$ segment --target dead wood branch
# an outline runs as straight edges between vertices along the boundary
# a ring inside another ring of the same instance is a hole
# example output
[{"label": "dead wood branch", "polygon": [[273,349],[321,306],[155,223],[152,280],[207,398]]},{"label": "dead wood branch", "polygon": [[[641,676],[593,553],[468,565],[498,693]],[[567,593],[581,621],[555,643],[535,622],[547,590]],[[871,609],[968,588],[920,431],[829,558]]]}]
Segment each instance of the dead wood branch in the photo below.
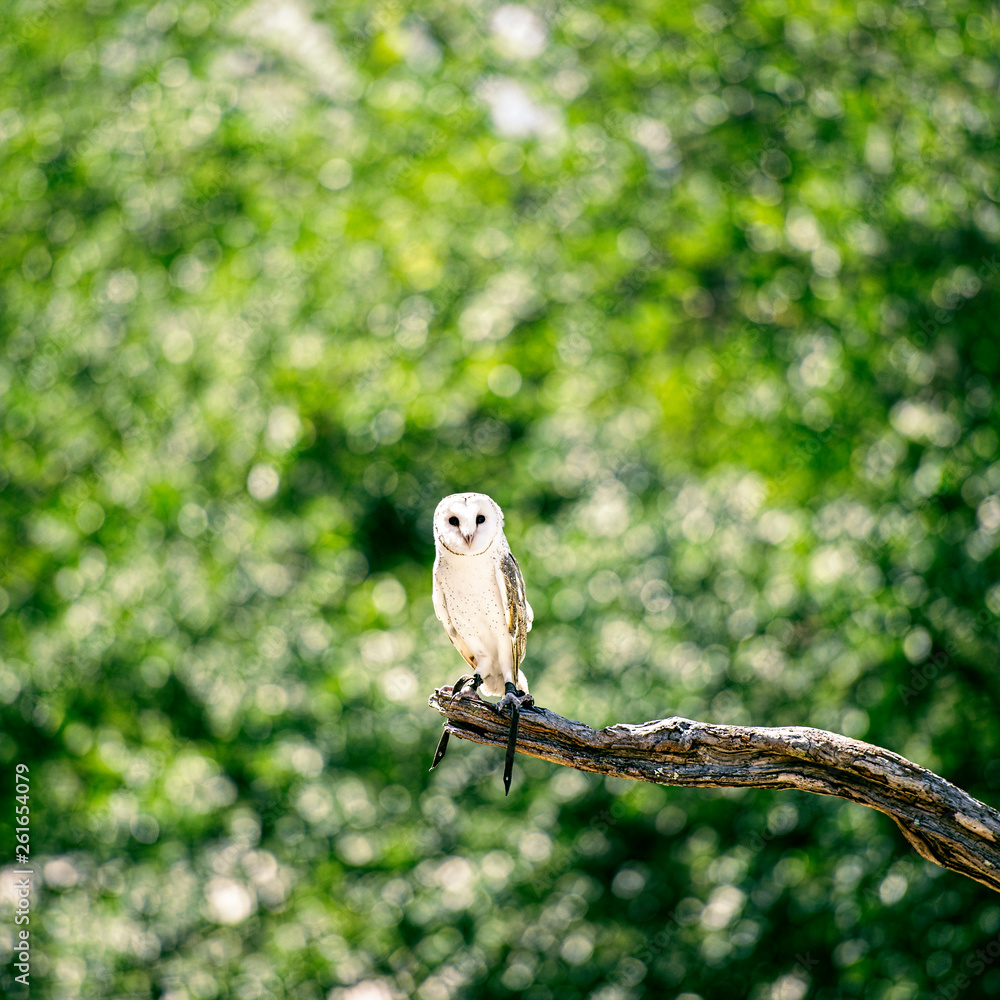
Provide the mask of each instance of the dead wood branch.
[{"label": "dead wood branch", "polygon": [[[920,856],[1000,891],[1000,813],[934,773],[886,749],[826,731],[805,727],[754,727],[709,724],[676,717],[637,725],[617,724],[598,731],[544,709],[525,709],[521,715],[517,751],[582,770],[668,785],[714,787],[792,788],[844,798],[874,808],[891,817]],[[429,704],[446,717],[445,730],[453,736],[499,747],[506,745],[510,721],[484,702],[470,696],[453,697],[448,686],[431,694]]]}]

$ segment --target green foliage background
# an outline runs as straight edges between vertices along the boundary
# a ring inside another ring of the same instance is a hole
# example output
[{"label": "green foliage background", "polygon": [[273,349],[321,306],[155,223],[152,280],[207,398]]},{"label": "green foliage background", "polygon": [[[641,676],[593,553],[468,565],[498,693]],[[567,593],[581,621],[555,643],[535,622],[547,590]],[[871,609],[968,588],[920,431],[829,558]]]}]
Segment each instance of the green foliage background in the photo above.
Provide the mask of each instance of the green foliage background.
[{"label": "green foliage background", "polygon": [[[0,455],[0,841],[3,864],[13,865],[13,765],[30,765],[35,882],[33,996],[41,998],[576,998],[892,998],[1000,995],[1000,904],[986,888],[918,859],[887,818],[844,802],[796,793],[676,790],[605,780],[519,757],[511,797],[503,799],[497,752],[456,741],[438,771],[426,772],[441,723],[425,697],[462,668],[432,612],[430,516],[439,497],[460,488],[487,491],[501,504],[536,614],[525,667],[539,703],[596,726],[679,714],[720,722],[815,725],[870,740],[933,768],[987,802],[1000,802],[998,349],[998,10],[988,3],[761,0],[744,4],[364,3],[11,0],[0,35]],[[15,928],[5,896],[0,957],[8,958]]]}]

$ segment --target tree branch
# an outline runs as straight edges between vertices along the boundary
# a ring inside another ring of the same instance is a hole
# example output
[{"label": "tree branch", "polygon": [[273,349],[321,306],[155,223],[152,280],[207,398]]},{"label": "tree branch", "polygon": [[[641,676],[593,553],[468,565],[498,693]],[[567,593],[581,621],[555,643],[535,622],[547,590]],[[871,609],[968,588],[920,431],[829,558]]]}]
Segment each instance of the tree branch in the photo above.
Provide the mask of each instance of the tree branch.
[{"label": "tree branch", "polygon": [[[582,770],[675,786],[791,788],[844,798],[874,808],[891,817],[920,856],[1000,891],[1000,813],[934,773],[886,749],[823,730],[806,727],[752,727],[710,724],[676,717],[637,725],[619,724],[597,731],[544,709],[522,709],[517,747],[520,752]],[[509,719],[482,700],[466,695],[455,698],[447,686],[432,693],[428,703],[446,717],[445,732],[460,738],[503,747],[509,731]]]}]

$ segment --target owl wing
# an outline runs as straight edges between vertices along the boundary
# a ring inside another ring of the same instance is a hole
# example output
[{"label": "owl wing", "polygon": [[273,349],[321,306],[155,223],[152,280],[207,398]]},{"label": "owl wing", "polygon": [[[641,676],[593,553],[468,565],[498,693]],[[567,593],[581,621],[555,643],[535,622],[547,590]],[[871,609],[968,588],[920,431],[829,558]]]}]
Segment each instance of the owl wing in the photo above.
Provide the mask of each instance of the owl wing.
[{"label": "owl wing", "polygon": [[444,627],[447,634],[466,662],[475,670],[477,666],[476,658],[467,644],[455,628],[448,609],[443,589],[439,583],[435,573],[433,581],[432,594],[433,605],[437,617]]},{"label": "owl wing", "polygon": [[496,565],[497,581],[501,597],[504,602],[506,621],[511,640],[515,678],[526,649],[526,637],[531,628],[533,612],[526,598],[524,581],[516,559],[509,550],[502,554]]}]

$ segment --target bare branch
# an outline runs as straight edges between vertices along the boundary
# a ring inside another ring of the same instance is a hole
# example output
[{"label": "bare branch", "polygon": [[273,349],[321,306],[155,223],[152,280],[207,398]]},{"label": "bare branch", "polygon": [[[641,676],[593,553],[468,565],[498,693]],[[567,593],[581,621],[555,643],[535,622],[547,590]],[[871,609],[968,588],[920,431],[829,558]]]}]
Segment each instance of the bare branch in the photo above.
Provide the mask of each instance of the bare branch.
[{"label": "bare branch", "polygon": [[[597,731],[544,709],[524,709],[521,714],[517,748],[520,752],[582,770],[676,786],[790,788],[844,798],[874,808],[891,817],[920,856],[1000,891],[1000,813],[934,773],[886,749],[823,730],[806,727],[753,727],[709,724],[676,717],[637,725],[619,724]],[[475,696],[453,697],[449,686],[432,693],[428,703],[446,717],[445,732],[463,739],[503,747],[508,739],[509,719]]]}]

